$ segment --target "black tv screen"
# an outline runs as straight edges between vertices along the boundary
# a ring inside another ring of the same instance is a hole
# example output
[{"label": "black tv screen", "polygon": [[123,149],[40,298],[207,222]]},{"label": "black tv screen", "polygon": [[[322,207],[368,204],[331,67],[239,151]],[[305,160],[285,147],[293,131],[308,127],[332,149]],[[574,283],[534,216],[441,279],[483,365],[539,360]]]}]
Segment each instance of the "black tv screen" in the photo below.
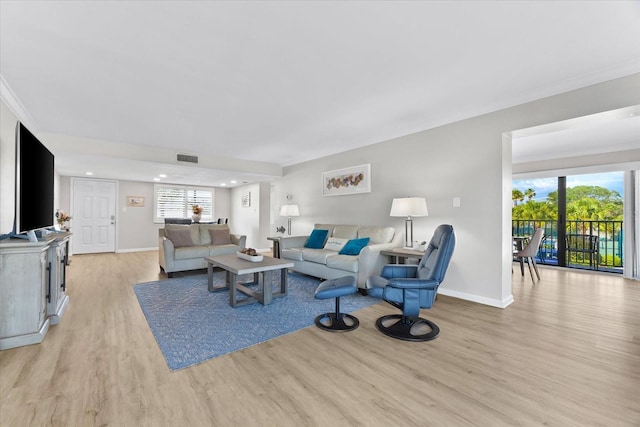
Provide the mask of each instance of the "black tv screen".
[{"label": "black tv screen", "polygon": [[15,205],[16,211],[16,233],[24,233],[31,230],[37,230],[53,226],[54,222],[54,156],[22,123],[18,123],[16,130],[16,201]]}]

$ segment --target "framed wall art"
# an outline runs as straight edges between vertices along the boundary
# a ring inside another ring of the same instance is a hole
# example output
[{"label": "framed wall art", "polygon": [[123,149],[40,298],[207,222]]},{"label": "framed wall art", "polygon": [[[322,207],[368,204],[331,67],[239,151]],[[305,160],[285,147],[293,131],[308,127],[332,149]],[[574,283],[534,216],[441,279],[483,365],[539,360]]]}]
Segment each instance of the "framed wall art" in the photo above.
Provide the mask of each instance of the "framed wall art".
[{"label": "framed wall art", "polygon": [[361,165],[323,172],[321,177],[322,181],[322,196],[328,196],[345,195],[371,192],[371,172],[370,163]]},{"label": "framed wall art", "polygon": [[145,203],[145,197],[141,196],[127,196],[127,206],[136,207],[144,207]]}]

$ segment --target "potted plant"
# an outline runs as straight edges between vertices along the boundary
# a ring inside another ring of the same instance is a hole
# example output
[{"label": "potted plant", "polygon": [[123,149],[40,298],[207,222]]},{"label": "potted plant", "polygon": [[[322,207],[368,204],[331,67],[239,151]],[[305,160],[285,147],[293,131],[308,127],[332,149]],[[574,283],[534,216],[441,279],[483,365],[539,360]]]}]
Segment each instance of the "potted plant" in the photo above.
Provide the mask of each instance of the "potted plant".
[{"label": "potted plant", "polygon": [[70,215],[66,213],[62,210],[58,209],[55,214],[56,219],[61,230],[62,229],[67,230],[70,228],[64,224],[73,218]]},{"label": "potted plant", "polygon": [[196,204],[192,206],[193,215],[192,216],[192,220],[194,223],[198,223],[201,219],[201,215],[203,211],[203,208]]}]

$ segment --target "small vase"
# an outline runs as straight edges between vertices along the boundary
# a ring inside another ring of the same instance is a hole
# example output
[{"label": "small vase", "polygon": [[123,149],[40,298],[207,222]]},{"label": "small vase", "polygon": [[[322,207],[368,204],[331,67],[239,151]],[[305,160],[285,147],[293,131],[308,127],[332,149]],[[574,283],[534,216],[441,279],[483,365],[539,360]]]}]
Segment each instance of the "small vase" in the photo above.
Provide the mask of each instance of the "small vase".
[{"label": "small vase", "polygon": [[192,221],[195,223],[199,223],[199,222],[201,218],[201,214],[193,214],[192,217]]}]

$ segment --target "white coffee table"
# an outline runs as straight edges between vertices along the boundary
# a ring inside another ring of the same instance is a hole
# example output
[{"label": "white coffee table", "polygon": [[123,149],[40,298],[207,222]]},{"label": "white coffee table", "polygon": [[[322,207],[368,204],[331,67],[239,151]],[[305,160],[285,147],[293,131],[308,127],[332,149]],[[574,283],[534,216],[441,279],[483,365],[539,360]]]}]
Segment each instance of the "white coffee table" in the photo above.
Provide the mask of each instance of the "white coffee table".
[{"label": "white coffee table", "polygon": [[[271,304],[274,298],[286,296],[288,292],[287,269],[294,267],[293,263],[265,256],[261,262],[253,262],[239,258],[234,254],[204,258],[207,262],[208,286],[210,292],[225,289],[229,289],[229,302],[232,307],[236,307],[256,302],[266,305]],[[225,270],[225,284],[213,287],[213,267],[219,267]],[[281,282],[279,291],[274,292],[272,285],[273,272],[281,269]],[[254,274],[254,281],[246,284],[238,283],[238,275]],[[262,291],[251,289],[244,285],[259,284],[260,274],[262,278]],[[238,301],[238,291],[249,297]]]}]

